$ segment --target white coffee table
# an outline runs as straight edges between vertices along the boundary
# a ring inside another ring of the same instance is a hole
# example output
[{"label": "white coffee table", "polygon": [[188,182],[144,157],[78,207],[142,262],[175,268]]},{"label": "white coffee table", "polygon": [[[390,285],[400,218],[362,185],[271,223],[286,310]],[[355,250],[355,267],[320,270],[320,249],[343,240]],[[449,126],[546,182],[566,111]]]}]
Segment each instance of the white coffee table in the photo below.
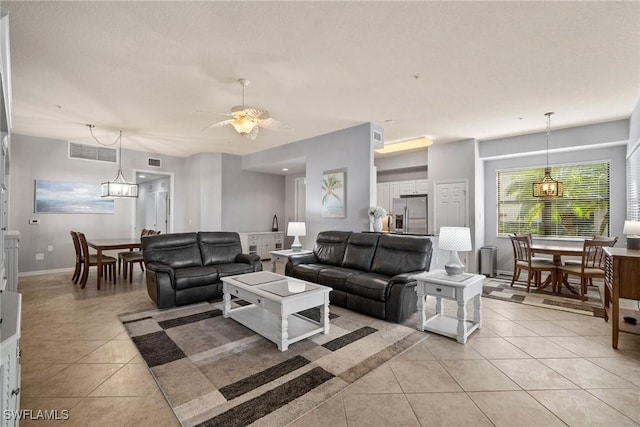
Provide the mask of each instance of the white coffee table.
[{"label": "white coffee table", "polygon": [[[280,275],[270,272],[263,271],[221,278],[223,282],[224,317],[233,319],[273,342],[277,344],[280,351],[288,350],[288,345],[319,333],[329,334],[329,294],[331,288]],[[296,313],[315,307],[320,307],[320,321],[317,322]],[[231,308],[231,295],[251,303],[250,305]]]}]

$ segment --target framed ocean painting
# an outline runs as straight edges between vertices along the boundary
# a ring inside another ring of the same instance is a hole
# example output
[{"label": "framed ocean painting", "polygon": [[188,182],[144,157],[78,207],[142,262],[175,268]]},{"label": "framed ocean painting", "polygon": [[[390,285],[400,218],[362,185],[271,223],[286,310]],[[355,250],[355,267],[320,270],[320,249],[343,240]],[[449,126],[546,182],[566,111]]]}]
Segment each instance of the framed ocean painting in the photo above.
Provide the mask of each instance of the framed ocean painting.
[{"label": "framed ocean painting", "polygon": [[346,170],[343,169],[339,170],[322,172],[322,218],[346,218]]},{"label": "framed ocean painting", "polygon": [[93,184],[69,182],[40,180],[35,180],[35,192],[34,213],[41,213],[97,214],[115,214],[115,201],[112,199],[101,198],[101,188],[99,184]]}]

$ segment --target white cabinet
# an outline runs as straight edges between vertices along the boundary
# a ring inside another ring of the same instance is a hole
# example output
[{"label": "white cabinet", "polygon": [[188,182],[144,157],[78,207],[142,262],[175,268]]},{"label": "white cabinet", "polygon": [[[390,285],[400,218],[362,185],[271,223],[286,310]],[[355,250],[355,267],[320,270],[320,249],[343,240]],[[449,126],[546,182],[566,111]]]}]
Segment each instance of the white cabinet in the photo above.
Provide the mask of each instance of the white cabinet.
[{"label": "white cabinet", "polygon": [[421,179],[419,180],[397,181],[392,182],[378,183],[377,186],[377,205],[383,207],[388,212],[392,212],[393,199],[398,198],[402,195],[414,195],[419,194],[423,195],[429,193],[429,179]]},{"label": "white cabinet", "polygon": [[0,8],[0,115],[0,190],[0,276],[3,290],[0,294],[0,410],[1,417],[0,426],[18,426],[19,420],[16,414],[20,407],[20,386],[19,341],[21,330],[21,297],[19,293],[4,289],[15,289],[17,285],[17,239],[7,233],[8,191],[9,158],[10,152],[12,119],[11,112],[12,106],[9,44],[9,18],[6,9]]},{"label": "white cabinet", "polygon": [[239,233],[242,247],[242,252],[248,254],[255,254],[259,255],[261,259],[270,259],[271,255],[270,254],[271,251],[280,250],[284,249],[284,232],[252,232],[250,233]]},{"label": "white cabinet", "polygon": [[18,276],[18,253],[19,241],[21,236],[19,232],[14,230],[4,232],[5,252],[6,257],[5,260],[5,264],[6,290],[10,291],[17,292]]},{"label": "white cabinet", "polygon": [[428,179],[422,179],[418,180],[402,181],[400,183],[400,194],[403,195],[428,194],[429,190],[428,185]]},{"label": "white cabinet", "polygon": [[428,194],[429,192],[429,180],[427,179],[422,179],[420,180],[416,180],[415,183],[416,193],[419,194]]},{"label": "white cabinet", "polygon": [[21,327],[21,296],[18,292],[3,291],[1,304],[2,308],[2,323],[0,323],[0,335],[2,338],[0,345],[0,375],[1,397],[0,410],[3,415],[1,425],[4,426],[18,426],[18,418],[10,415],[19,409],[20,393],[20,385],[19,342]]}]

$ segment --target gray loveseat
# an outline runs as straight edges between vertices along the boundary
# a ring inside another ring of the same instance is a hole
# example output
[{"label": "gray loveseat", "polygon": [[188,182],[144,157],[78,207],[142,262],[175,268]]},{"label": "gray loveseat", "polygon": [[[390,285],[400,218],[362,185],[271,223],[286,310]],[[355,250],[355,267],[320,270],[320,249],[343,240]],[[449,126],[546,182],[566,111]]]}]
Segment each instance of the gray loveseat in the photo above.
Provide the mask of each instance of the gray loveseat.
[{"label": "gray loveseat", "polygon": [[364,314],[394,322],[401,322],[415,312],[417,302],[415,274],[429,270],[432,252],[432,242],[427,236],[412,236],[336,231],[326,231],[318,234],[312,254],[303,254],[291,256],[285,268],[286,275],[331,287],[330,302]]},{"label": "gray loveseat", "polygon": [[222,296],[222,277],[263,270],[259,255],[242,254],[240,239],[237,232],[193,232],[148,236],[141,239],[146,272],[147,289],[149,295],[159,308],[166,308],[216,299]]}]

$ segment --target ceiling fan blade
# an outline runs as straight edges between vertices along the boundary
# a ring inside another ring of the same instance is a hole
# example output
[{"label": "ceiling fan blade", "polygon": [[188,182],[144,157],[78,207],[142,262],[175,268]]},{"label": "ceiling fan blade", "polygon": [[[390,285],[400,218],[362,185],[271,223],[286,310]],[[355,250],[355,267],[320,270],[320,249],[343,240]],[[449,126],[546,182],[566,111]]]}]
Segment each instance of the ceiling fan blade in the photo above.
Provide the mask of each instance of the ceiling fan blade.
[{"label": "ceiling fan blade", "polygon": [[259,125],[260,127],[271,130],[278,130],[289,129],[289,126],[288,126],[277,120],[270,118],[264,120],[260,120]]},{"label": "ceiling fan blade", "polygon": [[229,119],[215,123],[212,124],[206,127],[205,130],[207,129],[224,126],[232,123],[235,119]]},{"label": "ceiling fan blade", "polygon": [[251,132],[245,135],[248,139],[255,140],[258,134],[260,128],[258,127],[260,126],[254,126]]}]

